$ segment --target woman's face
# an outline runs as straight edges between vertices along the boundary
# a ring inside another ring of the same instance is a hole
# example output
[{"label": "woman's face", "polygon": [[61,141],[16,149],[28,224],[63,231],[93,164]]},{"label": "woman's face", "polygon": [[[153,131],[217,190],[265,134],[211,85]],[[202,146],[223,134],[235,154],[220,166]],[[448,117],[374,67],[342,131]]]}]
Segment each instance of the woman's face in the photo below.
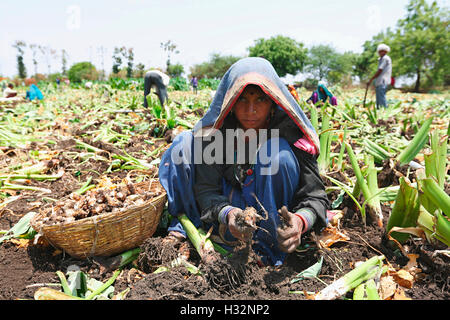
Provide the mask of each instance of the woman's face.
[{"label": "woman's face", "polygon": [[273,102],[270,97],[265,94],[259,86],[253,85],[248,85],[241,94],[234,105],[234,113],[241,126],[244,130],[251,129],[257,130],[267,127],[267,121]]}]

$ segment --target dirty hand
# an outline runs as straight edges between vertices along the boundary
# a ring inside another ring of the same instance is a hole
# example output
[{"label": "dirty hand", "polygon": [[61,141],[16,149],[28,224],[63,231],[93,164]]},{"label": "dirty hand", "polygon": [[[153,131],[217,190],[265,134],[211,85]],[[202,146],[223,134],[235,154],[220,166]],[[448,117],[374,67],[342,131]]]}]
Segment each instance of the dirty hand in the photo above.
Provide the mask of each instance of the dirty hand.
[{"label": "dirty hand", "polygon": [[[246,241],[251,239],[254,229],[249,225],[238,222],[243,220],[244,211],[239,208],[233,208],[227,216],[228,226],[231,234],[236,238],[243,241]],[[253,224],[255,223],[253,220]]]},{"label": "dirty hand", "polygon": [[277,228],[278,238],[278,243],[280,248],[283,252],[290,253],[294,251],[301,243],[301,236],[303,228],[303,223],[302,219],[298,216],[290,212],[284,207],[279,211],[284,222],[284,226]]}]

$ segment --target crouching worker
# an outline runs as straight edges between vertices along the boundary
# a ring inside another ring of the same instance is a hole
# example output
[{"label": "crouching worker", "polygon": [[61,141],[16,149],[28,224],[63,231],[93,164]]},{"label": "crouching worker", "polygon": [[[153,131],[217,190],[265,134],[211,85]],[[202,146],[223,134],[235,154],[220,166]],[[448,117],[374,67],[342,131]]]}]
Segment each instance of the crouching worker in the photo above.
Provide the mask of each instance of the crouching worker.
[{"label": "crouching worker", "polygon": [[7,98],[12,98],[17,96],[17,92],[18,91],[14,90],[14,85],[12,83],[8,83],[8,84],[3,93],[4,96],[2,97]]},{"label": "crouching worker", "polygon": [[29,101],[38,100],[42,100],[44,97],[42,93],[38,87],[34,84],[31,84],[29,90],[26,91],[26,99],[31,100]]},{"label": "crouching worker", "polygon": [[334,106],[337,105],[337,99],[328,89],[323,83],[319,82],[317,89],[313,92],[311,96],[311,97],[306,101],[315,105],[318,101],[321,101],[321,103],[325,103],[329,99],[330,104]]},{"label": "crouching worker", "polygon": [[[300,243],[302,235],[313,228],[319,229],[326,226],[326,211],[329,205],[323,182],[320,177],[316,160],[319,152],[319,139],[310,122],[268,61],[262,58],[243,58],[232,65],[223,77],[209,109],[192,131],[185,131],[177,136],[170,147],[163,155],[159,169],[159,178],[168,195],[168,210],[173,217],[167,238],[182,240],[187,236],[176,216],[185,213],[195,226],[208,231],[212,225],[216,241],[226,248],[231,248],[239,242],[253,240],[252,248],[265,265],[279,265],[283,263],[287,254],[293,252]],[[251,222],[257,224],[256,228],[240,224],[239,220],[247,206],[256,209],[259,218]],[[281,210],[285,205],[288,210]]]},{"label": "crouching worker", "polygon": [[168,84],[169,86],[170,77],[162,72],[155,70],[151,70],[145,74],[144,79],[144,107],[146,108],[148,107],[147,96],[150,93],[151,89],[154,89],[159,99],[161,105],[162,107],[168,98],[167,89]]}]

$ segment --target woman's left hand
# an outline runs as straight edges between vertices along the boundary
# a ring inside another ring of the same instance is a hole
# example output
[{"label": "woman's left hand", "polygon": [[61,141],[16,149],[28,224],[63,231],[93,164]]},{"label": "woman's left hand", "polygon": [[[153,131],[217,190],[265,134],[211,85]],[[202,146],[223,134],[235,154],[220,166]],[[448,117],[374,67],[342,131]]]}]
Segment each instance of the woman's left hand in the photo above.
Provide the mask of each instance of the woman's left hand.
[{"label": "woman's left hand", "polygon": [[280,213],[284,222],[284,226],[277,229],[278,237],[278,243],[280,248],[283,252],[290,253],[294,251],[301,243],[301,237],[303,229],[303,222],[301,218],[296,215],[292,213],[287,211],[287,209],[281,209]]}]

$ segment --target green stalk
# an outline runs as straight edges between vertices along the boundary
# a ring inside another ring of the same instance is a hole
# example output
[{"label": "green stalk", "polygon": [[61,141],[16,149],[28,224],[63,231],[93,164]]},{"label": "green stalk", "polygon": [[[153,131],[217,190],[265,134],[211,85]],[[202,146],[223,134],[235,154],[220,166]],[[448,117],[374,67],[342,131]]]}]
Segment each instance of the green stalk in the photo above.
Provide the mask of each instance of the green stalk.
[{"label": "green stalk", "polygon": [[[352,167],[356,177],[357,181],[365,199],[367,200],[371,198],[371,194],[369,188],[365,179],[364,178],[359,166],[356,156],[353,151],[352,147],[346,142],[344,142],[346,146],[347,152],[349,156]],[[361,212],[362,214],[363,223],[365,224],[366,222],[366,218],[365,213]]]},{"label": "green stalk", "polygon": [[91,300],[96,296],[100,294],[113,284],[116,279],[119,275],[121,271],[121,269],[119,269],[115,271],[112,277],[99,288],[93,292],[86,298],[84,299],[88,300]]},{"label": "green stalk", "polygon": [[139,247],[127,251],[121,254],[120,257],[121,259],[118,268],[121,268],[127,265],[133,261],[137,258],[140,252],[140,248]]},{"label": "green stalk", "polygon": [[357,286],[354,290],[353,295],[353,300],[365,300],[364,296],[366,291],[366,283],[361,283],[361,284]]},{"label": "green stalk", "polygon": [[325,288],[320,291],[315,297],[316,300],[333,300],[341,296],[346,294],[346,293],[359,285],[364,281],[368,280],[376,276],[381,273],[381,269],[382,261],[385,257],[382,255],[378,256],[375,256],[369,259],[334,282]]},{"label": "green stalk", "polygon": [[[418,225],[425,233],[429,242],[432,242],[433,239],[436,239],[441,242],[450,247],[450,238],[447,232],[442,228],[450,228],[449,221],[442,221],[439,216],[434,216],[427,211],[424,207],[421,207],[418,219]],[[441,220],[439,227],[438,229],[437,224]],[[443,234],[447,233],[447,237]],[[442,219],[444,217],[441,215]]]},{"label": "green stalk", "polygon": [[392,157],[392,155],[378,144],[366,138],[363,141],[365,148],[366,151],[373,156],[374,156],[374,160],[378,163],[383,163],[381,162]]},{"label": "green stalk", "polygon": [[[393,208],[387,224],[386,231],[389,232],[394,227],[400,227],[404,228],[409,227],[414,227],[417,225],[417,221],[419,214],[420,205],[419,196],[417,189],[411,186],[411,185],[404,177],[400,177],[400,188],[397,194]],[[405,242],[409,238],[409,234],[396,232],[392,232],[391,236],[401,243]]]},{"label": "green stalk", "polygon": [[440,139],[438,135],[438,131],[434,131],[431,135],[431,148],[432,152],[424,154],[426,176],[429,177],[433,176],[437,179],[438,185],[443,189],[446,175],[447,157],[447,144],[448,136],[444,136]]},{"label": "green stalk", "polygon": [[320,152],[319,156],[317,160],[320,172],[325,173],[327,170],[330,163],[330,146],[331,142],[330,133],[330,115],[325,111],[323,111],[322,120],[322,125],[321,132],[319,136],[320,142]]},{"label": "green stalk", "polygon": [[26,167],[16,171],[16,175],[17,174],[27,175],[38,174],[42,172],[48,168],[47,163],[46,163],[42,161],[38,163],[29,167]]},{"label": "green stalk", "polygon": [[26,186],[14,184],[6,183],[0,183],[0,190],[4,190],[2,189],[9,190],[25,190],[42,192],[46,193],[50,193],[53,192],[49,189],[36,187],[30,186]]},{"label": "green stalk", "polygon": [[29,174],[18,174],[4,175],[0,176],[0,180],[12,180],[27,179],[31,179],[40,181],[47,180],[56,180],[62,177],[62,170],[61,173],[59,173],[55,175],[49,175]]},{"label": "green stalk", "polygon": [[319,132],[318,121],[318,115],[317,108],[315,106],[311,106],[310,111],[311,117],[310,115],[311,123],[313,127],[317,133]]},{"label": "green stalk", "polygon": [[107,152],[107,151],[100,149],[83,142],[79,140],[75,140],[76,142],[76,146],[81,149],[86,149],[87,151],[99,153]]},{"label": "green stalk", "polygon": [[187,270],[191,273],[195,275],[201,275],[201,271],[195,266],[186,261],[187,260],[183,257],[178,257],[171,262],[169,266],[162,266],[157,269],[152,273],[158,273],[170,271],[173,268],[181,266],[185,266]]},{"label": "green stalk", "polygon": [[342,141],[340,150],[338,158],[337,166],[338,170],[340,170],[342,169],[343,157],[345,149],[345,147],[344,142],[346,141],[348,132],[347,127],[347,123],[344,128],[343,140]]},{"label": "green stalk", "polygon": [[[211,241],[213,246],[215,250],[224,256],[226,256],[230,254],[228,251],[219,245],[212,241]],[[202,237],[206,237],[206,234],[204,230],[200,229],[198,229],[199,232]]]},{"label": "green stalk", "polygon": [[201,235],[197,229],[185,214],[181,214],[183,215],[178,216],[178,219],[182,225],[188,237],[198,253],[203,260],[206,255],[214,251],[214,247],[211,240]]},{"label": "green stalk", "polygon": [[368,164],[367,184],[371,195],[370,199],[367,199],[368,205],[370,209],[374,214],[376,218],[378,224],[381,229],[383,226],[383,219],[380,201],[379,195],[377,175],[377,170],[374,165],[374,158],[370,154],[366,156]]},{"label": "green stalk", "polygon": [[381,300],[380,295],[379,297],[378,291],[376,287],[375,281],[373,279],[369,279],[366,283],[366,287],[367,299],[370,300]]},{"label": "green stalk", "polygon": [[406,164],[413,160],[415,156],[419,153],[427,141],[428,134],[433,118],[429,117],[422,125],[422,126],[412,140],[408,144],[406,148],[396,157],[397,161],[402,165]]},{"label": "green stalk", "polygon": [[424,178],[423,169],[418,169],[416,173],[418,177],[418,181],[421,188],[426,197],[438,208],[442,210],[449,218],[450,216],[450,197],[437,183],[434,178]]},{"label": "green stalk", "polygon": [[445,219],[444,215],[439,212],[435,212],[436,224],[436,233],[440,236],[446,241],[442,241],[448,245],[449,245],[450,241],[450,222],[446,217]]},{"label": "green stalk", "polygon": [[61,271],[57,271],[56,273],[58,276],[60,280],[62,288],[64,293],[71,296],[72,294],[72,292],[70,288],[69,289],[69,285],[65,276]]},{"label": "green stalk", "polygon": [[92,180],[92,176],[89,176],[87,179],[87,180],[83,186],[74,192],[80,195],[91,189],[95,187],[95,185],[90,185],[90,184]]}]

